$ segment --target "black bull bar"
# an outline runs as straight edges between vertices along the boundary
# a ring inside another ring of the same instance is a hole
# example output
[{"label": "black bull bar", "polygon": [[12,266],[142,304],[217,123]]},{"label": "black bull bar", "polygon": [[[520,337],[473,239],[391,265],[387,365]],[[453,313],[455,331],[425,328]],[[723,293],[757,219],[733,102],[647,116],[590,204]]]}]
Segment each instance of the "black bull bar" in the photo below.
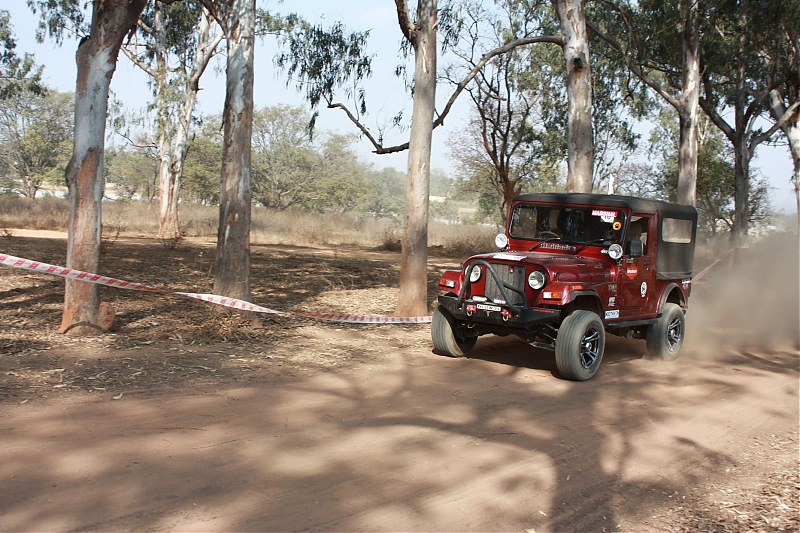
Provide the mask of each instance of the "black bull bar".
[{"label": "black bull bar", "polygon": [[[539,307],[529,307],[524,287],[517,287],[502,280],[495,270],[492,264],[479,258],[469,266],[465,272],[464,282],[457,297],[450,295],[440,295],[438,299],[441,305],[455,318],[461,320],[479,322],[514,328],[526,328],[557,320],[560,314],[559,309]],[[484,266],[487,273],[487,279],[485,283],[489,283],[489,275],[500,291],[504,304],[495,303],[491,302],[491,306],[500,308],[501,312],[483,309],[477,310],[478,303],[472,300],[470,275],[475,267]],[[521,296],[521,305],[513,305],[508,290]],[[471,312],[466,308],[475,304],[476,310]]]}]

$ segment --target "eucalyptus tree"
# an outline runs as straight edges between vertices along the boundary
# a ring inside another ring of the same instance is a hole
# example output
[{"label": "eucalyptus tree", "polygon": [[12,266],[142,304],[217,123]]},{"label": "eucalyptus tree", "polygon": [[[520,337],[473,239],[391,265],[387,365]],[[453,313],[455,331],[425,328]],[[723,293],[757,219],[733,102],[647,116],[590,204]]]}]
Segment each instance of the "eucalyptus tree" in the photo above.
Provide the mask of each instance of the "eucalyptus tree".
[{"label": "eucalyptus tree", "polygon": [[589,37],[586,22],[586,8],[587,0],[552,0],[557,13],[564,42],[562,48],[565,62],[567,83],[568,145],[568,166],[567,189],[572,192],[592,192],[592,176],[594,152],[592,126],[592,71],[590,58]]},{"label": "eucalyptus tree", "polygon": [[121,48],[125,55],[151,78],[155,99],[157,122],[156,134],[159,157],[158,183],[159,197],[159,238],[173,240],[181,235],[178,210],[180,192],[193,114],[202,76],[224,36],[207,11],[197,0],[184,1],[168,5],[157,2],[150,3],[139,19],[136,31]]},{"label": "eucalyptus tree", "polygon": [[[771,139],[774,133],[793,118],[800,102],[795,102],[767,129],[759,128],[759,120],[769,113],[769,94],[784,78],[776,79],[775,58],[763,52],[763,36],[776,34],[790,48],[797,45],[791,42],[792,35],[773,30],[786,20],[781,15],[789,4],[779,0],[746,0],[734,4],[719,2],[707,14],[708,31],[703,45],[703,76],[704,92],[700,99],[700,106],[733,146],[735,174],[735,211],[732,235],[734,243],[741,245],[746,239],[751,216],[749,212],[750,182],[750,163],[758,146]],[[727,118],[727,111],[733,111],[733,121]],[[798,20],[788,21],[796,27]]]},{"label": "eucalyptus tree", "polygon": [[[47,33],[60,44],[67,32],[81,37],[76,52],[77,74],[74,113],[73,153],[65,172],[70,204],[69,210],[67,256],[67,268],[91,272],[100,272],[101,208],[103,185],[103,166],[105,131],[110,83],[116,68],[117,58],[124,39],[133,31],[147,0],[92,0],[91,5],[91,20],[87,25],[83,8],[84,2],[77,0],[28,0],[28,6],[41,13],[39,32],[40,39]],[[113,311],[106,303],[102,309],[97,285],[75,280],[66,280],[64,304],[60,331],[83,334],[109,328],[113,319]]]},{"label": "eucalyptus tree", "polygon": [[[775,24],[769,27],[770,31],[759,34],[762,44],[762,53],[770,58],[771,67],[768,73],[770,79],[769,106],[772,119],[778,123],[787,140],[793,163],[793,175],[792,180],[794,184],[798,215],[800,215],[800,110],[798,103],[800,99],[800,3],[790,0],[781,3],[781,12],[776,13]],[[797,222],[800,226],[800,216]]]},{"label": "eucalyptus tree", "polygon": [[[734,151],[721,132],[713,125],[708,117],[700,115],[698,123],[698,167],[696,185],[696,205],[699,214],[698,225],[701,232],[710,237],[726,234],[730,235],[734,226],[734,188],[735,176]],[[654,183],[658,192],[655,197],[674,202],[680,192],[679,164],[677,156],[680,146],[678,131],[680,127],[674,108],[668,107],[662,110],[650,138],[650,153],[654,166],[636,177],[637,181]],[[753,176],[748,208],[749,223],[763,225],[770,217],[769,187],[761,177]]]},{"label": "eucalyptus tree", "polygon": [[34,200],[41,187],[47,183],[56,183],[58,173],[62,176],[69,157],[69,140],[73,126],[72,108],[74,100],[72,93],[62,93],[52,90],[43,92],[21,89],[12,92],[0,101],[0,153],[2,189]]},{"label": "eucalyptus tree", "polygon": [[665,101],[677,111],[680,120],[678,160],[678,190],[676,202],[694,206],[697,174],[697,133],[699,112],[700,76],[700,43],[701,31],[699,24],[701,4],[700,0],[644,0],[634,3],[623,0],[609,0],[601,4],[602,8],[593,10],[589,26],[592,32],[621,55],[631,72],[650,87]]},{"label": "eucalyptus tree", "polygon": [[223,127],[224,131],[220,188],[220,210],[214,268],[214,293],[247,301],[252,299],[249,273],[250,269],[250,236],[252,185],[251,147],[253,120],[254,49],[256,26],[256,0],[231,0],[227,2],[211,0],[201,0],[203,5],[222,28],[226,42],[226,97],[223,112]]}]

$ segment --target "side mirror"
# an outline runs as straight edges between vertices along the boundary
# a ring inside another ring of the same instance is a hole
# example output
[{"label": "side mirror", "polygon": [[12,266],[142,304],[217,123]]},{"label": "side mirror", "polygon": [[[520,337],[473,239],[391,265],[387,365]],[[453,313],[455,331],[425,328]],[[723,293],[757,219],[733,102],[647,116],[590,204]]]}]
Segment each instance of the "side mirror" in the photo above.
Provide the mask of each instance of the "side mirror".
[{"label": "side mirror", "polygon": [[642,240],[632,240],[627,243],[627,248],[628,248],[627,252],[630,257],[642,257],[644,252]]}]

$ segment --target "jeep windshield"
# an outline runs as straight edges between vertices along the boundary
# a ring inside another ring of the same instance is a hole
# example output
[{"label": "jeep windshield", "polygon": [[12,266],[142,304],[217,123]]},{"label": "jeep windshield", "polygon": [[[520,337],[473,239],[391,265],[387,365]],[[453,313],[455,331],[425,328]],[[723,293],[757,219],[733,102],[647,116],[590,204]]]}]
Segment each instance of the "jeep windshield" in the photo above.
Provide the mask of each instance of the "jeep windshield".
[{"label": "jeep windshield", "polygon": [[518,203],[513,210],[509,232],[510,237],[517,239],[564,242],[575,244],[592,244],[606,246],[621,242],[623,230],[625,226],[625,212],[615,207],[580,207]]}]

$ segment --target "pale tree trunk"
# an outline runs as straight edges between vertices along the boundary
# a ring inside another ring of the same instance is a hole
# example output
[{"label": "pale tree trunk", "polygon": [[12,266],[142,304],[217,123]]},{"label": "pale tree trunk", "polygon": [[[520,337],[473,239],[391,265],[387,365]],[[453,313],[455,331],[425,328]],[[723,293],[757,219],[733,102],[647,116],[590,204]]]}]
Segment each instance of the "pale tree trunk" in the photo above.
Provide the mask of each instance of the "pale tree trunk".
[{"label": "pale tree trunk", "polygon": [[162,152],[159,173],[160,210],[159,227],[159,234],[162,239],[173,240],[181,237],[178,203],[185,161],[188,149],[191,118],[194,110],[199,89],[199,81],[222,39],[222,33],[211,33],[212,22],[207,11],[204,7],[201,17],[200,23],[197,29],[199,35],[193,61],[186,76],[184,87],[184,95],[177,123],[173,128],[170,124],[164,131],[171,134]]},{"label": "pale tree trunk", "polygon": [[214,294],[251,301],[250,272],[251,177],[251,146],[253,118],[254,49],[255,27],[255,0],[232,0],[217,11],[217,20],[221,23],[227,43],[226,98],[223,114],[224,130],[220,198],[220,213],[214,271]]},{"label": "pale tree trunk", "polygon": [[155,82],[157,122],[158,128],[157,132],[159,156],[158,179],[159,209],[159,238],[166,239],[178,234],[178,226],[177,216],[173,217],[170,208],[172,201],[171,195],[172,191],[170,170],[173,162],[171,149],[172,127],[169,110],[170,102],[167,59],[165,17],[159,4],[155,4],[154,9],[154,20],[152,35],[154,42],[155,68],[151,73]]},{"label": "pale tree trunk", "polygon": [[752,155],[746,138],[738,126],[733,140],[734,148],[734,173],[735,177],[734,200],[734,218],[732,232],[732,241],[735,246],[740,247],[746,244],[749,225],[749,195],[750,189],[749,166]]},{"label": "pale tree trunk", "polygon": [[[100,269],[101,219],[101,206],[103,186],[103,160],[105,128],[110,84],[123,39],[135,25],[147,0],[94,0],[90,37],[81,41],[76,52],[77,74],[75,98],[74,148],[72,157],[65,172],[70,206],[68,226],[67,268],[97,273]],[[60,331],[81,334],[91,333],[99,329],[108,329],[113,319],[113,312],[105,306],[101,312],[98,288],[97,284],[68,280],[65,283],[65,297]]]},{"label": "pale tree trunk", "polygon": [[404,34],[413,46],[415,55],[414,97],[408,157],[405,217],[401,257],[399,298],[395,313],[399,316],[419,316],[427,314],[427,241],[430,165],[433,122],[435,102],[437,56],[436,42],[437,0],[417,0],[417,24],[411,25],[405,0],[396,0],[399,22]]},{"label": "pale tree trunk", "polygon": [[592,192],[593,152],[592,113],[592,84],[588,35],[584,9],[586,0],[554,0],[555,5],[564,39],[563,51],[567,70],[568,162],[567,190],[571,192]]},{"label": "pale tree trunk", "polygon": [[154,9],[152,36],[154,43],[153,49],[155,57],[155,70],[146,70],[153,78],[156,88],[156,115],[158,119],[158,196],[159,202],[158,235],[160,239],[168,239],[179,234],[178,228],[177,205],[174,212],[171,208],[173,204],[172,195],[172,135],[173,127],[169,112],[170,104],[170,92],[167,59],[167,43],[166,22],[160,4],[155,4]]},{"label": "pale tree trunk", "polygon": [[770,93],[770,112],[775,121],[780,123],[783,119],[783,124],[780,126],[787,139],[793,164],[793,175],[792,180],[795,190],[798,220],[798,230],[800,230],[800,108],[793,111],[788,110],[784,105],[784,100],[778,89],[773,89]]},{"label": "pale tree trunk", "polygon": [[680,125],[679,144],[679,158],[677,199],[678,203],[692,206],[696,205],[696,191],[698,156],[698,135],[700,80],[700,37],[695,24],[698,9],[696,0],[684,0],[683,57],[682,84],[682,93],[678,108]]}]

